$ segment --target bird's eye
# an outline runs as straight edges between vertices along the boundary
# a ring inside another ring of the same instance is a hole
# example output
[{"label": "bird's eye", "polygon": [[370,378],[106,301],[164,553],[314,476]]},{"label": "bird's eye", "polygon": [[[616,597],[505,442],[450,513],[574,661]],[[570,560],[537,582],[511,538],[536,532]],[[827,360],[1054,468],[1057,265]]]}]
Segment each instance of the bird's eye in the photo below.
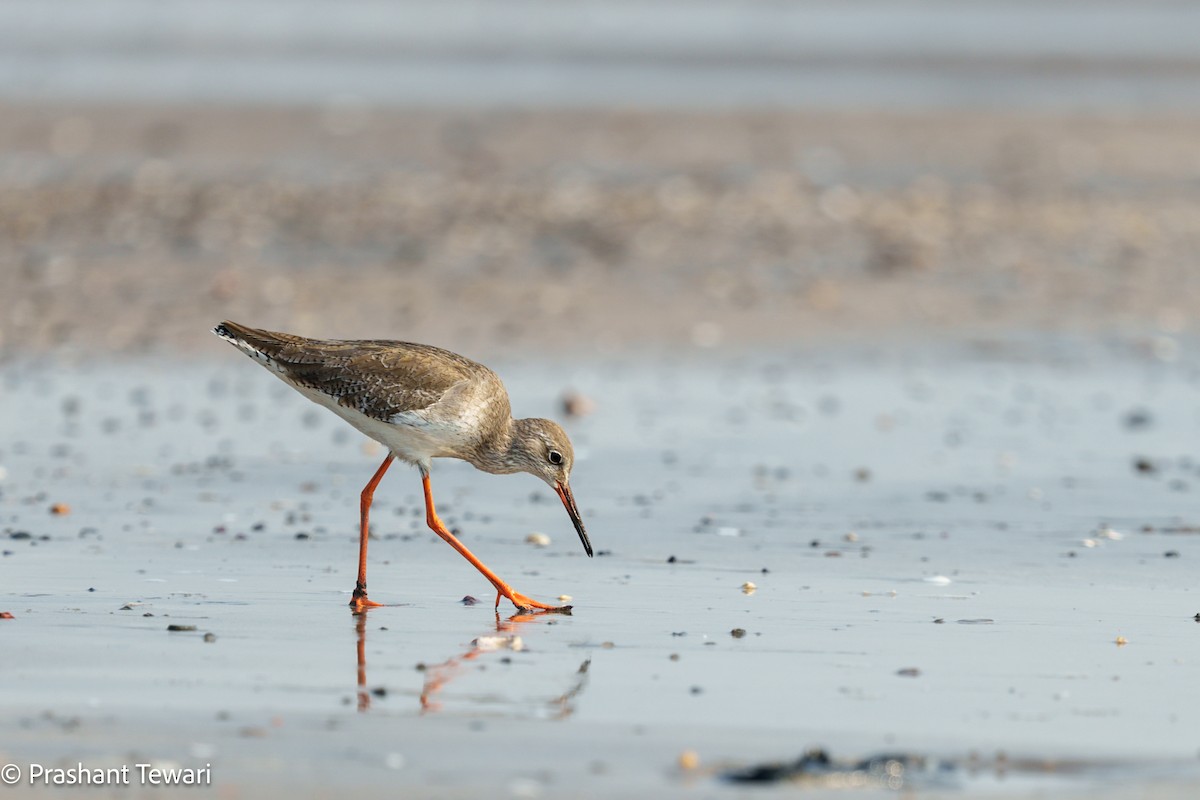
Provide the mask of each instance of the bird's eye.
[{"label": "bird's eye", "polygon": [[563,457],[561,453],[555,450],[551,450],[548,455],[548,458],[551,464],[558,465],[562,464],[563,460]]}]

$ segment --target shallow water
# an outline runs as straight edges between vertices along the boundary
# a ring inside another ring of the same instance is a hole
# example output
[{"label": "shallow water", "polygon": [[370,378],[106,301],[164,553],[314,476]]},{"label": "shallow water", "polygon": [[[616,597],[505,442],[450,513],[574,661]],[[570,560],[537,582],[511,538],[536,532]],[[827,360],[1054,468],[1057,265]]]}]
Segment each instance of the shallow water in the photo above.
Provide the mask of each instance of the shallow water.
[{"label": "shallow water", "polygon": [[[110,767],[136,756],[213,767],[214,786],[259,797],[266,787],[357,787],[368,794],[422,787],[448,797],[493,790],[511,796],[739,793],[716,777],[723,769],[794,759],[813,746],[852,760],[890,751],[948,759],[953,768],[933,786],[984,795],[1136,785],[1180,798],[1195,790],[1200,711],[1190,702],[1197,633],[1195,480],[1200,374],[1188,343],[1160,340],[1150,346],[1027,341],[880,351],[737,353],[553,364],[497,363],[521,415],[556,415],[558,392],[570,385],[596,401],[596,413],[568,423],[579,456],[572,482],[598,555],[587,560],[554,494],[528,476],[492,477],[453,462],[436,464],[433,487],[445,522],[500,575],[538,600],[571,594],[576,613],[513,620],[511,607],[493,611],[487,583],[424,527],[416,473],[395,466],[377,490],[369,573],[372,598],[390,605],[356,618],[344,607],[354,579],[358,492],[384,454],[237,353],[186,367],[168,363],[7,364],[0,380],[0,605],[6,685],[0,697],[0,754],[20,762],[62,760]],[[1039,768],[997,779],[993,761],[999,752],[1053,763],[1082,758],[1086,766],[1048,785]],[[520,636],[521,649],[480,649],[478,638]],[[545,549],[524,542],[532,530],[552,537]],[[676,767],[683,752],[698,753],[698,769]]]}]

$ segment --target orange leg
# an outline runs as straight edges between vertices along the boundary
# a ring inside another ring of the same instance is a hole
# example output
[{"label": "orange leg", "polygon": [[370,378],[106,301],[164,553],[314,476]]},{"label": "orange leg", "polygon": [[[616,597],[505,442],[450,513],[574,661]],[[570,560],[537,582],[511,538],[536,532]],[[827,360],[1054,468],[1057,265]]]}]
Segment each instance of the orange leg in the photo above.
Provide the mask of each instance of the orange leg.
[{"label": "orange leg", "polygon": [[454,548],[476,568],[497,590],[496,604],[498,608],[501,597],[507,598],[520,610],[540,609],[566,612],[571,606],[557,607],[541,603],[516,592],[478,559],[448,530],[437,515],[432,495],[429,474],[423,474],[423,484],[427,515],[427,524],[433,531]]},{"label": "orange leg", "polygon": [[367,599],[366,579],[367,552],[369,529],[369,512],[375,490],[394,458],[390,452],[361,493],[360,502],[360,542],[359,565],[357,582],[350,605],[357,610],[383,605]]}]

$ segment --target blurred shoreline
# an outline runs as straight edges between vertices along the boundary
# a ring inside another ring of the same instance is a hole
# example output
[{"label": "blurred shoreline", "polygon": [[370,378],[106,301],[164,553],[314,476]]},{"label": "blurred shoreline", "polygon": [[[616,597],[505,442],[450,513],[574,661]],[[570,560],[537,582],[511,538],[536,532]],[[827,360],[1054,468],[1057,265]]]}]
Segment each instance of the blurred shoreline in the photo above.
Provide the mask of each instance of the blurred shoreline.
[{"label": "blurred shoreline", "polygon": [[154,106],[5,103],[0,122],[0,287],[8,310],[0,324],[0,353],[11,356],[60,350],[123,353],[186,351],[208,343],[207,328],[224,317],[314,335],[422,339],[487,355],[511,346],[615,353],[650,345],[707,347],[1020,330],[1186,333],[1195,329],[1188,310],[1199,301],[1200,203],[1200,116],[954,111],[676,111],[383,109],[345,99],[320,107]]},{"label": "blurred shoreline", "polygon": [[809,0],[613,1],[491,0],[415,0],[326,2],[322,0],[211,0],[205,3],[121,0],[65,5],[34,0],[0,2],[0,98],[103,102],[311,104],[349,95],[379,106],[412,107],[432,104],[465,107],[708,109],[780,108],[1017,109],[1128,111],[1196,107],[1200,102],[1200,8],[1172,0],[1114,3],[911,0],[864,0],[843,4]]}]

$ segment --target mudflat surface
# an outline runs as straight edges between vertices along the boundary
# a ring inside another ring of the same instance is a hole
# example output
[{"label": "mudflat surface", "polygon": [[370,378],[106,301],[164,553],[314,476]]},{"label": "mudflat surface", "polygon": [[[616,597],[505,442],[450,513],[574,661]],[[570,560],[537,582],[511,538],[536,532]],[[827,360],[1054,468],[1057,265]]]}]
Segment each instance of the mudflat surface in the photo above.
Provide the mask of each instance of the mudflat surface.
[{"label": "mudflat surface", "polygon": [[[455,462],[437,463],[433,483],[443,517],[469,547],[521,591],[544,601],[570,594],[575,613],[515,620],[508,606],[493,612],[486,582],[424,527],[416,473],[395,466],[376,493],[370,574],[372,597],[389,605],[356,617],[345,607],[354,578],[358,494],[383,452],[216,339],[196,360],[9,360],[0,376],[0,434],[0,602],[5,688],[0,697],[0,762],[109,767],[134,762],[212,767],[206,796],[243,797],[353,791],[363,796],[740,796],[749,790],[720,778],[728,771],[795,759],[814,747],[848,763],[890,753],[904,788],[982,796],[1193,796],[1200,722],[1192,697],[1196,659],[1195,536],[1197,361],[1194,341],[1012,337],[881,348],[695,350],[659,356],[495,361],[520,415],[559,416],[559,394],[570,387],[594,400],[595,413],[566,422],[579,454],[572,482],[598,554],[587,560],[554,494],[528,476],[492,477]],[[818,795],[858,781],[878,792],[887,780],[851,771],[806,780]],[[551,537],[546,548],[525,541],[532,531]],[[14,796],[40,796],[47,788],[23,786]]]}]

